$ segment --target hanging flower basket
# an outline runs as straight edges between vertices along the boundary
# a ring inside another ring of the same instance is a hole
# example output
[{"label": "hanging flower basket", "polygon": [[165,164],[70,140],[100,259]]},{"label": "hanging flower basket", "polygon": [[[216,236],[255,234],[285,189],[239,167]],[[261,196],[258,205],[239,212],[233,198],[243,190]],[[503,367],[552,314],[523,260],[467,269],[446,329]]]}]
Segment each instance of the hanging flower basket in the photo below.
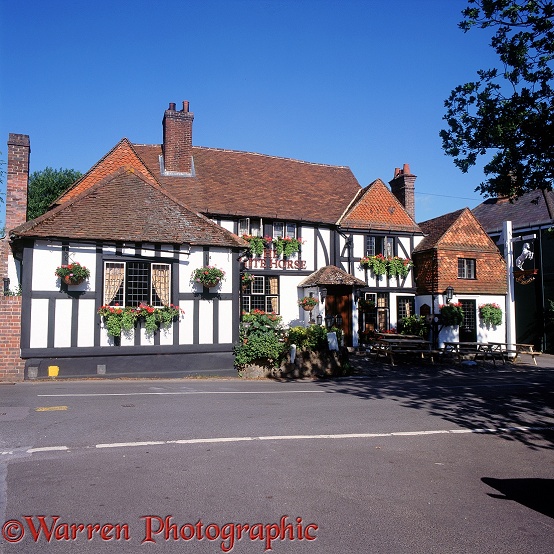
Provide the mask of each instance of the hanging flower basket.
[{"label": "hanging flower basket", "polygon": [[192,282],[198,283],[208,288],[213,288],[219,285],[219,284],[225,277],[225,272],[222,270],[214,266],[204,266],[193,271],[191,279]]},{"label": "hanging flower basket", "polygon": [[241,284],[243,292],[246,292],[255,279],[254,275],[252,275],[248,273],[245,273],[241,275]]},{"label": "hanging flower basket", "polygon": [[485,325],[489,326],[499,326],[502,322],[502,310],[498,304],[494,303],[488,303],[479,306],[479,312],[480,318]]},{"label": "hanging flower basket", "polygon": [[75,263],[61,265],[56,269],[55,274],[63,282],[68,285],[77,285],[82,283],[86,279],[90,278],[90,270],[77,262],[73,262]]},{"label": "hanging flower basket", "polygon": [[318,303],[318,299],[314,297],[308,296],[298,300],[298,305],[302,307],[305,311],[312,311],[314,308]]},{"label": "hanging flower basket", "polygon": [[449,303],[451,304],[440,305],[440,309],[442,320],[443,325],[448,326],[458,326],[463,324],[464,318],[463,311],[461,303]]},{"label": "hanging flower basket", "polygon": [[360,260],[360,264],[361,268],[371,270],[375,276],[384,275],[387,271],[387,259],[381,254],[374,256],[370,256],[364,257]]}]

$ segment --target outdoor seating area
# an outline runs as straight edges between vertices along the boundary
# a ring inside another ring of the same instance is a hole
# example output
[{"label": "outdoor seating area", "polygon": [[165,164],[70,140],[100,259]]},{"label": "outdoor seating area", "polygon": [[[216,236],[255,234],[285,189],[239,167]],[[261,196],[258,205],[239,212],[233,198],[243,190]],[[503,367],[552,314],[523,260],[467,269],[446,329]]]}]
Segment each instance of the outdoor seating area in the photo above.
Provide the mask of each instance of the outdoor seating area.
[{"label": "outdoor seating area", "polygon": [[418,336],[394,334],[377,333],[374,340],[370,344],[370,353],[374,354],[378,357],[388,357],[391,365],[395,366],[395,355],[406,355],[415,356],[422,359],[428,358],[434,364],[434,356],[438,354],[438,351],[432,350],[432,343]]},{"label": "outdoor seating area", "polygon": [[377,358],[387,358],[392,366],[396,366],[394,359],[402,356],[413,359],[429,360],[434,365],[436,358],[445,360],[454,359],[459,362],[468,359],[472,361],[480,360],[484,361],[491,360],[496,367],[496,360],[501,361],[504,366],[508,360],[515,364],[521,356],[527,355],[531,357],[535,365],[537,365],[536,357],[542,354],[534,350],[534,346],[530,344],[512,344],[496,342],[445,342],[442,348],[433,350],[432,343],[419,336],[384,333],[375,333],[374,337],[366,347],[368,354]]}]

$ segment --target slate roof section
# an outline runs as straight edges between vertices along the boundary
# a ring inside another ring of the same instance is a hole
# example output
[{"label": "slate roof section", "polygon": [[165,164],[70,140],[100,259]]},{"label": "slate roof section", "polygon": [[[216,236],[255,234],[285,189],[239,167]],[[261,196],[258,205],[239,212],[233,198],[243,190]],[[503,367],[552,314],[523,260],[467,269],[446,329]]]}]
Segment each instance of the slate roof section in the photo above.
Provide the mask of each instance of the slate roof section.
[{"label": "slate roof section", "polygon": [[517,199],[495,198],[488,199],[472,210],[474,214],[488,233],[502,230],[503,221],[512,221],[513,229],[533,227],[539,225],[551,224],[554,219],[554,191],[537,190],[526,193]]},{"label": "slate roof section", "polygon": [[436,248],[447,250],[473,252],[497,252],[498,249],[469,208],[464,208],[418,224],[425,235],[423,239],[414,249],[413,254]]},{"label": "slate roof section", "polygon": [[152,179],[147,177],[133,167],[121,168],[72,198],[43,215],[10,231],[12,237],[23,237],[134,242],[145,242],[232,247],[247,247],[246,242],[200,214],[195,213],[168,194]]},{"label": "slate roof section", "polygon": [[382,180],[378,179],[361,191],[337,222],[342,228],[392,231],[415,233],[421,233],[420,228],[407,212],[402,204],[383,182]]},{"label": "slate roof section", "polygon": [[307,277],[298,284],[298,287],[304,287],[326,285],[345,285],[365,287],[366,283],[341,269],[335,266],[330,265],[321,268]]}]

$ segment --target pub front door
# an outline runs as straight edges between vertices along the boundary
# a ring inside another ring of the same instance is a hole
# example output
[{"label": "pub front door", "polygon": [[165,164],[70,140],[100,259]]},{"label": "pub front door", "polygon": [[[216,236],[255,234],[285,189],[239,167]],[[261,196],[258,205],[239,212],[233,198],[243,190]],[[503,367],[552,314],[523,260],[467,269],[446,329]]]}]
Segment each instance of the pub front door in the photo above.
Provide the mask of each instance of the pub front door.
[{"label": "pub front door", "polygon": [[325,302],[325,310],[326,316],[335,316],[340,315],[342,319],[342,323],[341,328],[343,332],[345,346],[352,346],[352,287],[343,285],[326,285],[327,289],[327,294]]}]

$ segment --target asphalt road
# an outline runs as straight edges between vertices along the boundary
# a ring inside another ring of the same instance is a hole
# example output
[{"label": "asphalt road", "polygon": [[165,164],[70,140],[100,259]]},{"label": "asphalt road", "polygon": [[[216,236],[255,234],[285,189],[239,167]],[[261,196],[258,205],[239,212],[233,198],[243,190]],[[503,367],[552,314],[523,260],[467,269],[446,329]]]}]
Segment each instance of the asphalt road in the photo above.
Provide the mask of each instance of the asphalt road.
[{"label": "asphalt road", "polygon": [[385,378],[287,382],[224,380],[59,381],[0,385],[0,551],[33,553],[47,549],[59,552],[143,552],[159,549],[172,552],[309,553],[551,553],[554,549],[554,375],[550,370],[529,368],[526,372],[505,370],[486,375]]}]

